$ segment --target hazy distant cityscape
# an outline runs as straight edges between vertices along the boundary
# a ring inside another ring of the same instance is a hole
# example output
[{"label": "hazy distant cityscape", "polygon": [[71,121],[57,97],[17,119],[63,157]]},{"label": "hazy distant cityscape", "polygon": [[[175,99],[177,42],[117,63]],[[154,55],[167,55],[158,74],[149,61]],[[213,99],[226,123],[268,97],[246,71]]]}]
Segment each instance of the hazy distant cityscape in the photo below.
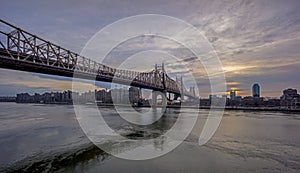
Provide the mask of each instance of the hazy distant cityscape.
[{"label": "hazy distant cityscape", "polygon": [[36,93],[33,96],[28,93],[22,93],[16,94],[16,97],[0,97],[0,101],[3,102],[32,103],[53,104],[57,103],[58,104],[62,103],[63,104],[73,104],[73,99],[80,100],[81,103],[94,103],[95,101],[99,103],[108,104],[114,103],[119,104],[129,104],[127,103],[136,104],[140,104],[147,105],[148,101],[142,98],[140,89],[136,87],[130,87],[129,89],[125,88],[113,89],[110,90],[106,89],[92,91],[84,92],[86,93],[73,92],[69,90],[61,92],[46,92],[42,94]]},{"label": "hazy distant cityscape", "polygon": [[[8,96],[4,96],[0,97],[0,102],[32,103],[49,104],[73,104],[73,99],[80,100],[81,103],[95,103],[95,99],[98,104],[129,104],[137,106],[149,106],[151,102],[151,99],[147,99],[143,97],[142,93],[140,88],[134,87],[126,88],[110,89],[112,90],[106,89],[91,91],[83,93],[73,92],[69,90],[61,92],[46,92],[42,94],[36,93],[33,96],[28,93],[19,93],[14,97]],[[244,96],[246,97],[239,96],[237,90],[230,90],[229,97],[226,95],[219,96],[217,95],[211,95],[207,98],[200,98],[200,107],[207,107],[211,106],[212,100],[226,100],[226,107],[259,107],[285,109],[300,109],[300,96],[297,92],[297,89],[290,88],[284,89],[282,94],[279,98],[265,97],[261,97],[260,88],[259,84],[255,83],[252,87],[252,96]],[[187,101],[189,100],[177,100],[179,101],[168,102],[168,105],[175,105],[181,102]]]}]

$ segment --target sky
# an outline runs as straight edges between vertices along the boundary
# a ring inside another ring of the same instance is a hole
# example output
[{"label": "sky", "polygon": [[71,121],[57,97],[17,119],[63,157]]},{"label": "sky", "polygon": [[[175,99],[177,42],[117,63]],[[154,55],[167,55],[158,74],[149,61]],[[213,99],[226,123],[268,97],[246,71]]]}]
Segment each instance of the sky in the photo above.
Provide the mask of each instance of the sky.
[{"label": "sky", "polygon": [[[149,1],[143,0],[101,0],[95,1],[89,0],[85,1],[75,0],[61,2],[57,0],[41,1],[23,1],[11,0],[1,3],[0,12],[0,18],[23,29],[75,52],[80,52],[93,35],[106,26],[125,17],[144,14],[161,14],[178,18],[191,24],[203,33],[216,52],[222,64],[227,84],[227,90],[236,89],[241,96],[251,95],[251,87],[253,83],[259,83],[261,87],[261,95],[265,97],[280,97],[283,89],[292,88],[300,89],[299,69],[300,65],[300,0],[294,0],[205,0],[153,0]],[[169,40],[164,40],[160,38],[152,38],[144,37],[130,40],[125,44],[120,45],[107,57],[105,64],[113,66],[125,56],[131,56],[142,50],[161,48],[173,55],[182,59],[184,63],[188,62],[190,70],[181,69],[177,63],[167,63],[167,71],[172,75],[184,75],[191,71],[199,85],[200,96],[207,97],[210,91],[209,80],[203,67],[193,67],[194,56],[176,43],[169,44]],[[45,75],[40,74],[0,69],[0,95],[14,95],[21,92],[37,93],[48,91],[60,91],[71,89],[71,82],[69,78]],[[151,66],[154,62],[145,54],[134,57]],[[84,88],[92,88],[92,84],[79,81]],[[97,83],[97,88],[105,88],[111,85],[103,83]]]}]

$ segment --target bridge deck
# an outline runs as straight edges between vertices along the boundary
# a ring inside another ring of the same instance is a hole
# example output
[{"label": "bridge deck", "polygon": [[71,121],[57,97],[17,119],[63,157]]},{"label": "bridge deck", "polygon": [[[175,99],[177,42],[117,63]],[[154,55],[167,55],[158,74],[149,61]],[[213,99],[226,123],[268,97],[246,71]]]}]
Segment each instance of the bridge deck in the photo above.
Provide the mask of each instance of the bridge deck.
[{"label": "bridge deck", "polygon": [[0,30],[0,68],[4,68],[16,70],[54,75],[100,81],[117,83],[127,85],[159,91],[164,91],[180,95],[182,94],[191,97],[195,97],[195,92],[188,92],[184,87],[181,79],[180,83],[170,78],[164,70],[164,68],[161,70],[155,69],[150,72],[139,72],[128,70],[112,68],[103,64],[98,63],[59,46],[34,35],[10,24],[0,19],[0,23],[4,24],[4,26],[9,27],[14,30],[8,33]]}]

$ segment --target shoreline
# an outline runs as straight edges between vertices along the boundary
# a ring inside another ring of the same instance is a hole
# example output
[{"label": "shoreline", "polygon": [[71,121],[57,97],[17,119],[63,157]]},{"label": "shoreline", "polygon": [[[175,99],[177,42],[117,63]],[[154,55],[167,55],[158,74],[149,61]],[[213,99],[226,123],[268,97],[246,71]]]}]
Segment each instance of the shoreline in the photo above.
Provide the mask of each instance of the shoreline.
[{"label": "shoreline", "polygon": [[[262,111],[285,112],[300,113],[300,109],[290,109],[275,107],[236,107],[226,106],[224,109],[225,110],[232,110],[251,111]],[[101,107],[105,107],[120,106],[127,107],[140,108],[138,107],[144,108],[148,107],[149,108],[152,106],[150,105],[142,105],[136,106],[138,105],[119,104],[101,104],[97,103],[97,106]],[[217,107],[203,106],[198,107],[192,106],[185,106],[181,107],[180,105],[167,105],[167,108],[182,108],[201,109],[223,109],[222,107]],[[1,103],[7,103],[26,104],[33,104],[52,105],[73,105],[73,103],[60,102],[54,103],[26,103],[8,102],[0,102]],[[96,103],[82,103],[82,105],[93,105]],[[159,105],[155,107],[159,108],[161,107],[163,107]]]}]

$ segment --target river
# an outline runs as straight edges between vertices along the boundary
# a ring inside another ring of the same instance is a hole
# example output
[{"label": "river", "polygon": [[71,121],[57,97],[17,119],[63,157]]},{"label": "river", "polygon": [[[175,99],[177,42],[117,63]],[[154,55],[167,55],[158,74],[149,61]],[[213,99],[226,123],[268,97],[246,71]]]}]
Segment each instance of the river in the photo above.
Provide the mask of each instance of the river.
[{"label": "river", "polygon": [[[221,123],[213,137],[203,146],[198,145],[199,130],[208,114],[208,110],[200,110],[199,117],[195,127],[187,138],[177,148],[163,156],[154,159],[134,161],[115,157],[99,149],[88,139],[80,126],[75,115],[73,105],[50,105],[30,104],[0,103],[0,172],[117,172],[125,172],[136,173],[145,172],[173,172],[269,172],[300,172],[300,114],[290,113],[254,111],[225,111]],[[174,125],[178,116],[178,109],[167,108],[165,115],[153,125],[140,127],[123,122],[112,107],[99,107],[109,125],[126,137],[134,139],[141,139],[155,138],[162,140],[159,136],[163,134]],[[148,108],[135,108],[140,112],[149,112]],[[194,109],[183,109],[183,111],[192,113],[198,111]],[[103,141],[104,145],[115,146],[107,141]],[[163,150],[160,145],[158,140],[157,149]],[[128,145],[123,150],[132,147]]]}]

